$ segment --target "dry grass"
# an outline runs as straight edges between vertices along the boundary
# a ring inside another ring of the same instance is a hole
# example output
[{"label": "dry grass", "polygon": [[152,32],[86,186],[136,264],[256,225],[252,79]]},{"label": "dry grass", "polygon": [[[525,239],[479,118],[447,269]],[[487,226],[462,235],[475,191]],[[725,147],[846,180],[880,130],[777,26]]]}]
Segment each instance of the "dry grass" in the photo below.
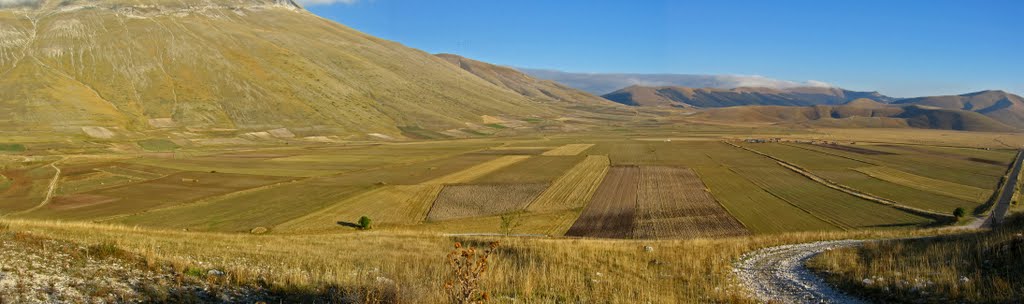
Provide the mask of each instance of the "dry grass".
[{"label": "dry grass", "polygon": [[529,158],[531,156],[523,155],[512,155],[508,156],[503,156],[499,158],[479,164],[469,168],[437,178],[428,182],[428,184],[453,184],[470,182],[478,178]]},{"label": "dry grass", "polygon": [[324,209],[281,224],[274,228],[279,231],[312,231],[343,228],[338,222],[354,223],[362,216],[368,216],[376,225],[385,224],[394,224],[405,225],[418,223],[423,220],[432,203],[442,189],[442,185],[397,185],[382,187],[351,197]]},{"label": "dry grass", "polygon": [[984,202],[991,194],[993,191],[960,184],[921,176],[912,174],[886,167],[863,167],[855,169],[870,176],[889,182],[902,185],[921,190],[974,202]]},{"label": "dry grass", "polygon": [[547,156],[574,156],[579,154],[595,145],[593,144],[568,144],[563,146],[553,149],[543,153],[542,155]]},{"label": "dry grass", "polygon": [[544,184],[489,184],[487,185],[447,185],[441,191],[427,215],[427,219],[431,221],[439,221],[463,218],[487,216],[519,211],[535,199],[548,186]]},{"label": "dry grass", "polygon": [[749,234],[748,230],[734,218],[718,203],[698,176],[691,169],[659,166],[645,166],[640,168],[639,190],[637,194],[637,215],[633,231],[633,238],[682,238],[735,236]]},{"label": "dry grass", "polygon": [[[397,290],[394,303],[442,303],[446,296],[442,285],[450,271],[444,260],[454,241],[478,247],[498,239],[502,244],[492,257],[490,272],[479,284],[499,302],[549,303],[554,302],[648,303],[706,303],[710,302],[753,303],[738,286],[731,273],[731,266],[744,252],[773,245],[831,239],[904,236],[913,232],[799,233],[751,237],[662,241],[647,241],[477,237],[463,238],[424,233],[377,231],[342,234],[287,235],[255,235],[152,230],[119,226],[82,223],[26,221],[6,221],[12,230],[29,230],[42,236],[79,242],[85,244],[116,243],[118,247],[154,260],[171,262],[178,269],[222,269],[235,283],[264,282],[272,286],[311,291],[338,288],[345,290]],[[653,246],[654,252],[643,252],[644,245]]]},{"label": "dry grass", "polygon": [[870,243],[858,248],[846,248],[829,251],[812,259],[808,265],[822,274],[832,283],[848,291],[879,302],[934,303],[1019,303],[1024,300],[1024,278],[1020,275],[1024,268],[1024,262],[1020,258],[1024,253],[1024,237],[1019,233],[1024,224],[1018,216],[1005,226],[989,232],[971,233],[929,239],[890,241]]}]

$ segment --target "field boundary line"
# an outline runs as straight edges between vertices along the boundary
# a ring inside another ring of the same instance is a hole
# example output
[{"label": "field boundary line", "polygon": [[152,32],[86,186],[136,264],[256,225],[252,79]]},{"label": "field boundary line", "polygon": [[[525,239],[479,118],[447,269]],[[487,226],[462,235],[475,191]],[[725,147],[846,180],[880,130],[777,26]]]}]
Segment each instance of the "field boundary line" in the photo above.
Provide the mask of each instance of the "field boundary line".
[{"label": "field boundary line", "polygon": [[[903,186],[943,196],[981,204],[987,203],[991,198],[995,190],[989,190],[942,180],[935,179],[888,167],[881,166],[879,167],[868,167],[852,168],[856,171],[878,180]],[[944,189],[939,189],[921,186],[921,184],[941,185],[946,184],[945,189],[961,188],[958,190],[976,192],[974,196],[961,194],[959,191],[955,192],[944,191]],[[927,183],[915,183],[910,179],[917,178],[929,180]],[[904,174],[911,177],[900,179],[899,174]]]},{"label": "field boundary line", "polygon": [[908,213],[931,218],[941,221],[955,221],[955,217],[950,214],[946,214],[917,208],[904,205],[894,201],[869,194],[832,181],[818,176],[805,169],[776,157],[752,149],[729,143],[730,145],[776,160],[779,165],[797,173],[822,185],[847,194],[876,203],[895,208]]},{"label": "field boundary line", "polygon": [[851,227],[841,223],[820,216],[796,204],[785,198],[778,195],[770,190],[763,187],[759,185],[755,182],[749,179],[739,172],[729,167],[724,167],[728,170],[747,180],[747,181],[756,186],[770,195],[812,216],[824,222],[832,225],[844,231],[848,231]]},{"label": "field boundary line", "polygon": [[823,150],[813,149],[789,143],[782,143],[783,145],[800,149],[813,152],[842,158],[863,163],[875,166],[884,166],[874,162],[871,162],[853,157],[834,153],[828,152]]}]

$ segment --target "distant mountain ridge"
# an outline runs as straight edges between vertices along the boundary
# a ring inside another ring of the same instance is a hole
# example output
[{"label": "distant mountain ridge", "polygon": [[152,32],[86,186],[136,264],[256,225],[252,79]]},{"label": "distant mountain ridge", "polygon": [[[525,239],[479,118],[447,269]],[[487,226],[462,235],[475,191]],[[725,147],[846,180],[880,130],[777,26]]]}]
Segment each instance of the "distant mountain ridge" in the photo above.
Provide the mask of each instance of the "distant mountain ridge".
[{"label": "distant mountain ridge", "polygon": [[895,102],[896,104],[909,105],[916,105],[968,111],[979,113],[1011,126],[1024,129],[1024,98],[1001,90],[988,90],[959,95],[935,96],[904,99]]},{"label": "distant mountain ridge", "polygon": [[604,95],[604,98],[623,104],[635,106],[660,106],[710,108],[755,105],[797,106],[826,105],[836,105],[863,98],[869,99],[883,103],[889,103],[896,99],[873,92],[859,92],[829,87],[800,87],[781,89],[745,87],[729,89],[701,88],[693,88],[678,86],[648,87],[641,86],[632,86]]},{"label": "distant mountain ridge", "polygon": [[729,89],[741,87],[758,87],[778,89],[801,87],[832,87],[830,84],[818,81],[795,82],[754,75],[712,75],[690,74],[651,74],[629,73],[577,73],[543,69],[516,68],[532,77],[553,81],[597,95],[602,95],[631,86],[680,86],[696,88],[708,88]]},{"label": "distant mountain ridge", "polygon": [[913,128],[994,132],[1011,132],[1019,130],[982,114],[968,111],[916,105],[888,105],[864,98],[854,100],[842,105],[788,106],[748,106],[717,108],[709,109],[696,113],[693,117],[698,119],[726,123],[746,122],[779,124],[780,125],[841,128]]}]

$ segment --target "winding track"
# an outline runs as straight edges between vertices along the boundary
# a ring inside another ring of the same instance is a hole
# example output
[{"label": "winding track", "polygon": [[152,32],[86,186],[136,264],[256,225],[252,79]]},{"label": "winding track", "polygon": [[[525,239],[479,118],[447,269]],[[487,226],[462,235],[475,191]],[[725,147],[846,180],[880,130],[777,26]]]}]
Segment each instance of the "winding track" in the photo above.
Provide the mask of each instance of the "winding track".
[{"label": "winding track", "polygon": [[817,276],[805,266],[805,262],[812,257],[820,253],[833,248],[856,246],[862,244],[865,240],[842,240],[786,245],[767,248],[745,254],[733,268],[736,275],[757,300],[773,303],[841,303],[845,304],[860,303],[868,303],[842,293],[831,287],[822,279]]},{"label": "winding track", "polygon": [[[785,245],[766,248],[745,254],[734,266],[734,273],[749,291],[753,297],[760,301],[775,303],[835,303],[846,304],[867,302],[845,294],[833,288],[806,267],[806,261],[818,254],[833,248],[859,246],[871,240],[841,240]],[[951,227],[949,229],[976,229],[991,228],[1000,224],[1007,213],[1024,161],[1024,149],[1018,155],[1009,171],[1009,177],[1003,190],[999,195],[993,211],[965,226]]]}]

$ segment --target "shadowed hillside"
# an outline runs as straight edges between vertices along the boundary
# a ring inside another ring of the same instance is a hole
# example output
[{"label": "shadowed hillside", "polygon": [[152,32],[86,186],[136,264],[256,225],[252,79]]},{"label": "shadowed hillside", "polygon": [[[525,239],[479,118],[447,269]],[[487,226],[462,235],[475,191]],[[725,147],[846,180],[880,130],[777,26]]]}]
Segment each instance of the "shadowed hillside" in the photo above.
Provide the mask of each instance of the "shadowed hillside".
[{"label": "shadowed hillside", "polygon": [[846,104],[834,106],[822,105],[802,107],[784,106],[748,106],[711,109],[698,113],[693,117],[720,122],[755,122],[785,125],[805,125],[819,127],[854,128],[916,128],[973,131],[985,131],[1000,132],[1013,131],[1017,129],[975,112],[911,105],[900,106],[883,104],[867,99],[857,99]]}]

